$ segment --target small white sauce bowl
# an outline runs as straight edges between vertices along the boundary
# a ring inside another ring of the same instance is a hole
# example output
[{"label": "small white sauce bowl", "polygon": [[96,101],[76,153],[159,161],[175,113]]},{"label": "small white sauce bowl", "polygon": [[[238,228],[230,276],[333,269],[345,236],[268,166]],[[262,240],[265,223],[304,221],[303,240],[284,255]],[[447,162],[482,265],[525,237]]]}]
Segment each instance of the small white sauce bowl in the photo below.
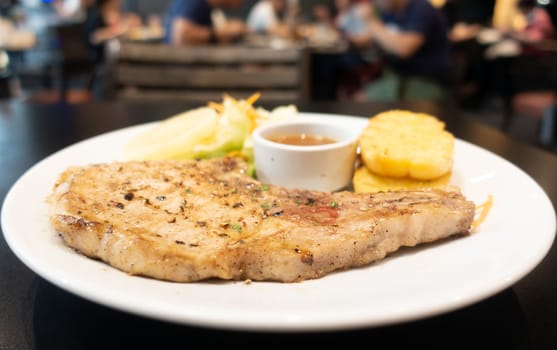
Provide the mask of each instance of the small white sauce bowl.
[{"label": "small white sauce bowl", "polygon": [[[326,122],[308,119],[302,120],[265,124],[255,129],[253,133],[254,161],[257,179],[262,182],[294,189],[326,191],[334,191],[343,189],[351,184],[357,153],[357,149],[360,130],[342,124],[338,122]],[[301,134],[316,135],[333,139],[334,143],[319,145],[291,145],[274,142],[267,139],[278,135]]]}]

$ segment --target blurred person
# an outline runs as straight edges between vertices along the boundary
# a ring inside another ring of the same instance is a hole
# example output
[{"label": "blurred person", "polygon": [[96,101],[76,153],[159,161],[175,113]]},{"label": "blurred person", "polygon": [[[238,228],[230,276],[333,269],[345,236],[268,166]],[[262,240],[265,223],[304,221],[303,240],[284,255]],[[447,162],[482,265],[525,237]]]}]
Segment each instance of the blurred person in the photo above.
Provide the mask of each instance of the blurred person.
[{"label": "blurred person", "polygon": [[235,19],[223,19],[221,10],[228,8],[237,8],[242,4],[243,0],[173,0],[170,4],[168,8],[165,20],[165,24],[166,42],[173,45],[204,44],[213,42],[222,43],[232,42],[244,36],[247,30],[243,21]]},{"label": "blurred person", "polygon": [[259,0],[250,10],[247,17],[247,25],[251,32],[263,34],[269,34],[284,37],[288,37],[294,34],[296,17],[299,15],[299,5],[298,0]]},{"label": "blurred person", "polygon": [[555,39],[555,29],[548,11],[543,7],[538,5],[537,0],[519,0],[517,7],[519,11],[525,18],[525,26],[519,30],[509,32],[508,34],[522,42],[529,43],[537,43],[546,40]]},{"label": "blurred person", "polygon": [[349,98],[371,80],[375,78],[380,68],[377,49],[372,45],[361,45],[353,43],[352,38],[364,35],[368,29],[368,24],[372,19],[373,9],[371,1],[353,0],[335,0],[334,2],[336,13],[334,20],[335,27],[340,34],[350,45],[350,50],[342,54],[340,58],[341,62],[341,73],[339,85],[339,92],[341,96]]},{"label": "blurred person", "polygon": [[520,55],[543,55],[544,53],[538,44],[542,44],[547,40],[555,39],[555,30],[551,17],[545,7],[541,6],[537,0],[498,0],[494,18],[494,26],[500,39],[494,40],[486,50],[485,55],[486,59],[491,61],[509,57],[516,57]]},{"label": "blurred person", "polygon": [[335,27],[343,34],[348,35],[364,33],[367,29],[367,24],[370,19],[371,12],[371,4],[369,1],[351,0],[336,0],[334,1],[336,12],[334,20]]},{"label": "blurred person", "polygon": [[94,61],[99,64],[104,62],[105,50],[105,45],[107,41],[125,34],[129,29],[141,25],[141,21],[138,15],[132,13],[126,14],[122,12],[120,0],[85,0],[84,4],[86,16],[85,24],[88,37],[88,41],[94,57]]},{"label": "blurred person", "polygon": [[[520,23],[515,26],[499,29],[504,35],[504,39],[489,46],[484,53],[487,60],[495,62],[488,68],[492,71],[500,70],[499,76],[504,77],[497,79],[503,81],[509,70],[512,70],[512,75],[518,78],[512,83],[516,85],[531,86],[533,90],[538,81],[544,81],[548,63],[545,58],[549,54],[540,44],[556,38],[554,25],[548,11],[535,0],[517,0],[516,7],[520,20],[514,21]],[[498,90],[506,89],[505,82]]]},{"label": "blurred person", "polygon": [[106,56],[106,46],[109,41],[124,35],[130,30],[141,25],[140,17],[134,13],[123,13],[120,0],[83,0],[82,4],[85,15],[85,22],[84,20],[86,38],[88,45],[93,66],[90,79],[87,84],[88,90],[92,91],[95,98],[100,99],[105,98],[105,84],[104,82],[107,77]]},{"label": "blurred person", "polygon": [[343,42],[348,42],[347,49],[331,55],[319,55],[314,61],[315,80],[314,89],[314,98],[319,99],[351,98],[354,92],[360,89],[362,85],[375,76],[378,68],[377,64],[377,51],[370,45],[353,45],[350,41],[353,36],[364,35],[367,31],[370,17],[373,12],[370,1],[354,0],[334,0],[334,10],[330,13],[323,8],[316,7],[323,13],[320,17],[322,23],[329,23],[334,29]]},{"label": "blurred person", "polygon": [[353,35],[349,38],[358,46],[376,45],[383,51],[387,67],[379,78],[365,86],[364,91],[365,97],[372,100],[395,100],[399,98],[410,99],[444,99],[450,81],[451,71],[450,48],[446,19],[441,10],[434,7],[426,0],[373,0],[376,10],[368,23],[368,31],[363,34]]},{"label": "blurred person", "polygon": [[332,12],[327,5],[320,3],[313,6],[312,11],[313,16],[318,23],[330,26],[334,28],[341,34],[352,33],[362,33],[367,29],[368,15],[370,14],[371,2],[369,1],[357,0],[334,0]]},{"label": "blurred person", "polygon": [[[553,52],[544,48],[542,43],[557,38],[554,26],[548,11],[534,0],[518,0],[517,6],[518,11],[524,16],[524,25],[504,32],[508,38],[486,50],[486,56],[490,59],[489,78],[494,90],[509,105],[515,96],[523,92],[527,92],[525,100],[535,101],[536,96],[542,96],[541,101],[536,101],[532,104],[544,103],[543,96],[548,93],[552,95],[555,90],[555,82],[549,77],[555,70],[555,64]],[[495,49],[504,44],[500,53],[494,50],[495,54],[487,55],[490,49]]]}]

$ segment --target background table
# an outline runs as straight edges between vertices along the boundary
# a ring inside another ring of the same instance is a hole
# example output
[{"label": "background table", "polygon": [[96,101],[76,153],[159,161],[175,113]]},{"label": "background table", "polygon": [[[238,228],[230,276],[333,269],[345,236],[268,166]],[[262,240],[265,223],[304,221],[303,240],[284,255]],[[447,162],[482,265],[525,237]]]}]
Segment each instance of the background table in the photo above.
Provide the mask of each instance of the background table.
[{"label": "background table", "polygon": [[[554,245],[543,262],[528,275],[513,286],[481,302],[447,314],[393,326],[337,332],[311,333],[270,333],[242,332],[183,326],[134,316],[93,303],[71,294],[40,278],[21,263],[8,248],[4,239],[0,235],[0,349],[67,349],[146,348],[197,348],[218,345],[252,347],[318,347],[325,346],[404,347],[441,346],[448,348],[551,349],[557,348],[557,251]],[[115,129],[164,118],[195,106],[184,104],[145,104],[95,103],[80,105],[37,105],[18,103],[0,103],[0,201],[4,198],[11,185],[32,165],[53,152],[81,140]],[[461,117],[450,107],[425,103],[403,104],[299,103],[300,111],[345,114],[368,117],[387,109],[402,108],[431,113],[446,121],[448,129],[458,137],[475,143],[515,163],[535,179],[547,192],[553,203],[557,203],[557,156],[518,142],[497,131],[472,120]],[[517,207],[529,205],[516,198]]]}]

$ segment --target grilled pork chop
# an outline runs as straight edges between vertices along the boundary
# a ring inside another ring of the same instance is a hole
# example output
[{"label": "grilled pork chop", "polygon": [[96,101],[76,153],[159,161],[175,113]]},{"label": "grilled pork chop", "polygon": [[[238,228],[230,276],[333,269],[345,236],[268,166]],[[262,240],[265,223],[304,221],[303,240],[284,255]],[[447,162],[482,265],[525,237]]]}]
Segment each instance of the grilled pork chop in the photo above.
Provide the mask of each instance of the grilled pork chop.
[{"label": "grilled pork chop", "polygon": [[127,273],[171,281],[188,282],[212,278],[231,280],[269,280],[289,282],[318,278],[333,271],[369,264],[404,246],[411,246],[469,232],[474,217],[475,205],[457,191],[429,190],[367,194],[347,192],[330,193],[287,189],[261,183],[246,175],[246,162],[235,157],[197,161],[153,161],[119,162],[70,168],[61,175],[48,199],[55,211],[50,222],[67,245],[92,258],[97,258]]}]

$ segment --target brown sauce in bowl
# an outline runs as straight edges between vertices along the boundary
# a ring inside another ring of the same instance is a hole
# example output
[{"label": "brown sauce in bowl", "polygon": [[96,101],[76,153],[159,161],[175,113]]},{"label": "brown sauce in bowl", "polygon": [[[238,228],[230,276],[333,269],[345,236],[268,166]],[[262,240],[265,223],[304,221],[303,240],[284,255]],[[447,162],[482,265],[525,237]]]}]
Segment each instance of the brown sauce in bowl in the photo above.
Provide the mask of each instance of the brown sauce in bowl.
[{"label": "brown sauce in bowl", "polygon": [[309,134],[302,133],[302,134],[275,135],[267,137],[268,140],[278,143],[290,145],[310,146],[319,145],[331,144],[336,142],[335,140],[328,137],[321,136],[317,135]]}]

